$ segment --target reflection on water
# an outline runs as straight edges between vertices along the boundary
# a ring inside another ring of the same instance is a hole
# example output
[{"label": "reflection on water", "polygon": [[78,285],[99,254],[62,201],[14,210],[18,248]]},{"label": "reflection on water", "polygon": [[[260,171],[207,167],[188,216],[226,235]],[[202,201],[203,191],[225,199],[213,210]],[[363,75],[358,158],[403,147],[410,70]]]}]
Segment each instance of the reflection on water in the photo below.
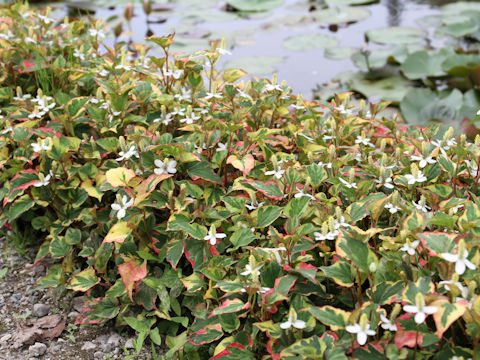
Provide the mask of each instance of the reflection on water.
[{"label": "reflection on water", "polygon": [[401,20],[402,12],[404,8],[403,1],[401,0],[387,0],[386,5],[386,7],[388,11],[388,25],[391,26],[398,26],[401,24]]}]

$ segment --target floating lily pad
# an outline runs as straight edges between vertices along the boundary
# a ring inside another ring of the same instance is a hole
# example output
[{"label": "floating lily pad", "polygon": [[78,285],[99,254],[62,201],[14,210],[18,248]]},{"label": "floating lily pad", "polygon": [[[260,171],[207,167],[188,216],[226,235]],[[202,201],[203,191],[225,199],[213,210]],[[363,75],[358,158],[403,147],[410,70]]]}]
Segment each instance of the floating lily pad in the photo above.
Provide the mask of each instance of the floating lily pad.
[{"label": "floating lily pad", "polygon": [[406,45],[398,45],[394,47],[385,49],[377,49],[367,52],[361,52],[359,51],[352,54],[351,59],[358,68],[363,69],[379,68],[391,63],[396,63],[400,64],[404,62],[408,55],[416,51],[422,50],[425,48],[418,44],[410,44]]},{"label": "floating lily pad", "polygon": [[170,48],[172,52],[185,53],[193,53],[200,50],[209,49],[211,47],[208,39],[202,38],[190,38],[178,36],[175,36],[174,41]]},{"label": "floating lily pad", "polygon": [[250,12],[265,11],[271,10],[279,7],[283,5],[284,0],[227,0],[227,3],[234,8],[240,11]]},{"label": "floating lily pad", "polygon": [[309,50],[315,48],[327,48],[334,47],[338,45],[338,41],[334,38],[323,34],[304,34],[290,37],[283,41],[282,45],[288,50],[299,51],[304,51]]},{"label": "floating lily pad", "polygon": [[330,48],[326,48],[324,54],[325,57],[331,59],[339,60],[344,59],[351,57],[354,52],[356,51],[354,48],[350,47],[334,47]]},{"label": "floating lily pad", "polygon": [[329,5],[363,5],[375,3],[380,2],[377,0],[326,0],[326,3]]},{"label": "floating lily pad", "polygon": [[368,31],[365,34],[368,40],[381,44],[394,45],[405,44],[409,44],[421,42],[425,38],[426,34],[425,32],[419,29],[406,27],[387,27],[385,28],[381,28]]},{"label": "floating lily pad", "polygon": [[284,57],[266,56],[252,56],[248,57],[244,57],[235,59],[229,61],[224,65],[224,69],[240,68],[246,72],[250,75],[256,75],[261,76],[270,74],[276,71],[278,65],[279,65],[284,61]]},{"label": "floating lily pad", "polygon": [[311,16],[320,23],[325,25],[336,24],[340,24],[356,22],[366,19],[370,16],[370,12],[366,9],[359,7],[334,7],[326,9],[318,10],[312,12]]},{"label": "floating lily pad", "polygon": [[413,80],[422,79],[428,77],[438,77],[446,75],[445,71],[442,68],[442,64],[448,56],[453,55],[453,50],[445,47],[435,54],[429,53],[425,50],[416,52],[408,56],[402,65],[401,70],[408,79]]},{"label": "floating lily pad", "polygon": [[480,11],[480,3],[476,2],[472,2],[460,1],[459,2],[455,2],[450,4],[444,5],[441,9],[444,14],[449,15],[459,14],[465,11]]},{"label": "floating lily pad", "polygon": [[182,22],[198,23],[207,22],[229,22],[238,20],[240,17],[236,13],[219,11],[203,10],[200,11],[196,10],[190,10],[183,13],[181,17]]},{"label": "floating lily pad", "polygon": [[459,38],[470,35],[474,33],[479,30],[479,24],[472,18],[468,16],[464,15],[458,15],[454,16],[448,16],[443,18],[443,26],[437,28],[435,32],[435,36],[443,36],[447,35],[452,37]]},{"label": "floating lily pad", "polygon": [[437,27],[442,25],[442,16],[440,15],[428,15],[423,17],[416,20],[416,22],[419,26],[424,27]]}]

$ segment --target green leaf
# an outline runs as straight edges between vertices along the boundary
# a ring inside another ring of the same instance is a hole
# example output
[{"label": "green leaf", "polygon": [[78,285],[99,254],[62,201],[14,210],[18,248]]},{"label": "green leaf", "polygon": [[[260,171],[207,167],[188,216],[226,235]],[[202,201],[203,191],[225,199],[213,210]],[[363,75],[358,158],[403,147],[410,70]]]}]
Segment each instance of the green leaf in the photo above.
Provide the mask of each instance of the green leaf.
[{"label": "green leaf", "polygon": [[196,223],[190,224],[189,222],[191,221],[189,217],[183,213],[178,213],[176,214],[172,214],[169,219],[168,222],[167,230],[172,231],[179,230],[183,230],[192,237],[196,239],[202,240],[206,236],[208,232],[206,227],[202,225]]},{"label": "green leaf", "polygon": [[184,240],[177,239],[173,239],[168,242],[167,247],[167,252],[166,259],[175,270],[178,263],[178,262],[183,254],[184,248]]},{"label": "green leaf", "polygon": [[234,8],[240,11],[253,12],[272,10],[278,8],[284,4],[284,0],[227,0],[227,3]]},{"label": "green leaf", "polygon": [[206,326],[202,329],[194,333],[190,337],[190,342],[194,345],[202,345],[207,344],[219,339],[223,334],[220,323],[216,324],[211,324]]},{"label": "green leaf", "polygon": [[30,209],[35,205],[35,201],[32,199],[27,195],[23,195],[14,201],[10,206],[8,210],[8,217],[11,221],[17,218],[24,213]]},{"label": "green leaf", "polygon": [[420,51],[410,54],[403,63],[400,68],[406,77],[411,80],[416,80],[428,77],[438,77],[446,75],[442,68],[442,63],[448,55],[453,52],[450,50],[442,50],[435,54],[430,54],[426,51]]},{"label": "green leaf", "polygon": [[392,45],[404,44],[417,43],[423,41],[426,35],[424,31],[414,28],[392,26],[394,27],[388,27],[370,30],[365,33],[366,38],[371,41],[381,44]]},{"label": "green leaf", "polygon": [[378,265],[378,261],[375,255],[368,247],[366,243],[356,239],[341,231],[336,243],[336,251],[337,255],[348,259],[352,261],[362,272],[369,273],[370,271],[370,264]]},{"label": "green leaf", "polygon": [[350,316],[350,313],[332,306],[325,306],[321,307],[311,306],[308,311],[318,320],[324,324],[329,326],[334,331],[345,328],[348,323],[348,320]]},{"label": "green leaf", "polygon": [[235,245],[233,249],[237,249],[241,247],[245,246],[249,244],[256,239],[256,237],[254,233],[249,229],[251,228],[242,228],[240,229],[235,231],[229,239],[232,244]]},{"label": "green leaf", "polygon": [[325,276],[330,278],[336,283],[341,286],[348,287],[353,286],[355,277],[355,273],[353,268],[348,262],[344,261],[336,261],[333,265],[329,266],[322,266],[321,268],[325,274]]},{"label": "green leaf", "polygon": [[282,359],[286,356],[297,356],[303,359],[322,359],[324,355],[326,348],[325,342],[316,335],[307,338],[298,340],[296,342],[282,350],[281,355]]},{"label": "green leaf", "polygon": [[100,278],[96,276],[95,269],[92,267],[88,267],[88,268],[72,276],[72,277],[67,288],[76,291],[86,292],[87,291],[100,282]]},{"label": "green leaf", "polygon": [[271,198],[277,200],[283,200],[283,193],[279,186],[276,182],[272,181],[261,182],[261,181],[256,180],[252,182],[247,183],[259,191],[264,195],[269,198]]},{"label": "green leaf", "polygon": [[50,253],[51,254],[53,258],[60,258],[64,257],[69,254],[71,250],[71,246],[67,244],[64,237],[62,236],[57,236],[55,235],[53,240],[51,242],[49,247]]},{"label": "green leaf", "polygon": [[435,322],[437,332],[436,333],[439,339],[441,339],[445,331],[459,318],[463,315],[468,308],[468,303],[466,302],[463,303],[457,302],[453,304],[446,298],[441,298],[433,302],[429,305],[436,307],[437,311],[433,315]]},{"label": "green leaf", "polygon": [[290,218],[295,217],[293,216],[298,216],[299,219],[301,219],[308,207],[309,202],[310,198],[306,196],[304,196],[297,198],[293,198],[286,206],[284,211],[284,215]]},{"label": "green leaf", "polygon": [[273,223],[282,213],[282,207],[270,205],[266,205],[268,206],[263,206],[253,211],[251,214],[252,217],[257,220],[257,227],[262,228],[266,227]]},{"label": "green leaf", "polygon": [[181,280],[183,284],[189,293],[194,293],[202,289],[205,285],[205,281],[203,281],[200,273],[194,272],[189,276],[182,279]]},{"label": "green leaf", "polygon": [[212,315],[218,315],[237,312],[246,309],[248,309],[250,305],[249,303],[245,304],[242,300],[238,299],[228,299],[224,301],[221,304],[213,310]]},{"label": "green leaf", "polygon": [[210,164],[207,162],[201,162],[195,161],[188,164],[187,171],[188,173],[194,180],[199,178],[207,181],[221,185],[223,184],[222,180],[211,168]]},{"label": "green leaf", "polygon": [[344,24],[348,23],[357,22],[366,19],[370,16],[370,11],[364,8],[360,7],[331,7],[329,8],[313,11],[310,14],[315,20],[321,24],[327,25],[336,24]]},{"label": "green leaf", "polygon": [[120,221],[115,224],[114,224],[105,237],[103,241],[105,243],[115,242],[116,243],[123,243],[128,236],[130,235],[133,230],[133,229],[132,225],[127,222],[123,221]]},{"label": "green leaf", "polygon": [[417,234],[423,246],[428,249],[431,250],[430,255],[433,256],[440,256],[440,254],[445,252],[452,253],[455,247],[455,239],[457,236],[457,234],[443,233],[425,232]]},{"label": "green leaf", "polygon": [[382,282],[378,284],[373,288],[373,292],[372,299],[375,304],[382,305],[390,304],[396,299],[400,299],[402,291],[405,285],[403,281],[396,282]]},{"label": "green leaf", "polygon": [[311,180],[314,186],[318,186],[324,181],[328,178],[328,175],[324,168],[316,164],[312,164],[307,167],[307,173]]},{"label": "green leaf", "polygon": [[81,242],[82,236],[81,231],[78,229],[72,228],[68,228],[65,235],[65,240],[68,245],[75,245]]},{"label": "green leaf", "polygon": [[296,51],[304,51],[313,49],[318,48],[329,48],[338,46],[338,42],[335,38],[322,34],[304,34],[302,35],[298,35],[292,36],[283,41],[282,46],[289,50]]},{"label": "green leaf", "polygon": [[143,321],[136,319],[138,318],[130,317],[124,317],[125,322],[133,329],[139,333],[147,333],[150,331],[150,327],[148,326],[146,321],[142,320]]},{"label": "green leaf", "polygon": [[426,220],[425,216],[421,213],[415,210],[411,214],[407,216],[403,222],[403,229],[405,229],[409,231],[411,231],[419,229],[423,229],[426,225]]}]

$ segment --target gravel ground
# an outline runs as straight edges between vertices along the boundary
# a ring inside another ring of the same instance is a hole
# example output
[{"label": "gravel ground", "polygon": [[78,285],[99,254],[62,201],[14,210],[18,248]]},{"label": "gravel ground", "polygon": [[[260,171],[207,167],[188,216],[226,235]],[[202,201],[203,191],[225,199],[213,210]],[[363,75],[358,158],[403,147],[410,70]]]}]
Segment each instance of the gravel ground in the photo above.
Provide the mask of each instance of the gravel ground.
[{"label": "gravel ground", "polygon": [[[32,360],[36,359],[55,360],[125,359],[129,354],[134,354],[132,339],[132,334],[128,337],[119,335],[113,328],[96,326],[88,326],[78,327],[74,325],[74,320],[80,310],[81,298],[68,295],[61,299],[54,299],[51,292],[37,287],[36,282],[45,275],[45,266],[33,266],[32,261],[21,256],[13,249],[7,249],[5,240],[3,237],[0,241],[0,277],[3,269],[8,268],[7,272],[0,279],[0,360]],[[145,345],[139,355],[127,358],[138,359],[151,359]],[[30,249],[27,254],[32,260],[36,253],[35,249]],[[37,333],[30,337],[30,341],[21,341],[28,338],[29,331]],[[46,338],[49,334],[53,338]]]}]

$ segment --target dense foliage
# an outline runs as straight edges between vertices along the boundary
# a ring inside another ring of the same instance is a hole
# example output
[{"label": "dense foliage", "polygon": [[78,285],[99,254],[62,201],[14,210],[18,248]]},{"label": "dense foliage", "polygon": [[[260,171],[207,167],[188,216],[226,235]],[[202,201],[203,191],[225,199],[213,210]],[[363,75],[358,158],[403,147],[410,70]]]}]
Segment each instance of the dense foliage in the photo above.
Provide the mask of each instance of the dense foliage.
[{"label": "dense foliage", "polygon": [[480,333],[479,261],[480,213],[478,197],[480,138],[469,144],[465,136],[453,137],[453,129],[404,127],[377,115],[387,104],[362,104],[358,109],[348,105],[349,94],[340,95],[328,106],[294,96],[286,85],[267,80],[236,83],[244,74],[240,69],[218,74],[214,64],[226,50],[216,42],[211,49],[187,57],[169,53],[172,36],[148,39],[164,57],[146,56],[149,47],[109,48],[103,43],[104,25],[75,21],[58,24],[45,12],[32,12],[24,5],[15,5],[0,11],[0,106],[0,197],[2,204],[0,223],[8,237],[31,237],[41,242],[36,261],[52,264],[41,285],[85,294],[88,299],[77,322],[87,324],[115,321],[116,326],[128,325],[137,331],[140,346],[147,337],[156,345],[165,340],[169,350],[165,357],[240,359],[258,358],[287,359],[309,358],[314,359],[418,359],[477,358]]}]

